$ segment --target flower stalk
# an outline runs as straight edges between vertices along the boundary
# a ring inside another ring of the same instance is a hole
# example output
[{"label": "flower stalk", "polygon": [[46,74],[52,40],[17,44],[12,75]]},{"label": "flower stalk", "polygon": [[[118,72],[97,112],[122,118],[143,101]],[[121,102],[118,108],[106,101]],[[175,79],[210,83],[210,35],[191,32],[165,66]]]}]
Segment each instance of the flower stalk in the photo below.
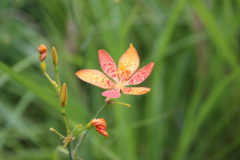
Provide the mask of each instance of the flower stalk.
[{"label": "flower stalk", "polygon": [[[118,69],[115,63],[109,54],[104,50],[99,50],[99,60],[104,73],[96,70],[87,69],[78,71],[76,74],[80,79],[104,89],[110,89],[101,94],[106,97],[105,103],[101,106],[92,119],[84,126],[82,124],[78,124],[72,131],[70,128],[66,110],[68,98],[67,91],[67,86],[64,82],[62,86],[59,76],[58,65],[58,55],[55,47],[52,47],[52,65],[53,63],[56,79],[56,81],[49,76],[47,72],[47,65],[44,61],[47,56],[47,47],[42,44],[38,47],[40,63],[40,67],[42,71],[55,90],[56,90],[59,101],[61,107],[61,111],[66,129],[66,133],[65,136],[52,127],[50,130],[59,136],[63,141],[63,146],[68,148],[69,158],[70,160],[74,160],[77,151],[82,142],[86,136],[89,130],[95,126],[97,131],[102,135],[108,137],[109,136],[106,130],[107,128],[107,124],[104,118],[97,118],[99,115],[108,104],[116,104],[125,106],[130,107],[131,105],[126,103],[120,102],[115,102],[114,99],[120,97],[120,91],[125,94],[139,95],[147,93],[150,91],[150,88],[142,87],[125,87],[131,85],[135,85],[139,84],[145,80],[150,74],[153,68],[154,63],[150,63],[146,66],[137,71],[140,62],[138,53],[131,43],[129,48],[122,56],[119,61]],[[71,148],[71,143],[75,138],[75,137],[81,133],[79,140],[73,150],[73,152]],[[107,74],[111,79],[106,76]],[[113,79],[116,82],[112,82]]]},{"label": "flower stalk", "polygon": [[68,120],[66,115],[66,111],[64,107],[62,110],[62,114],[66,128],[66,133],[68,137],[70,130],[69,132],[69,127]]},{"label": "flower stalk", "polygon": [[58,70],[58,56],[55,47],[52,47],[52,63],[53,63],[57,81],[57,83],[50,77],[46,71],[46,68],[47,66],[44,60],[47,56],[47,48],[45,45],[41,44],[38,49],[40,55],[39,56],[40,62],[41,60],[40,67],[41,69],[44,74],[56,91],[58,96],[59,96],[59,100],[62,107],[62,110],[61,110],[66,128],[66,136],[64,136],[59,132],[53,128],[50,128],[50,131],[54,132],[56,134],[61,138],[63,138],[64,147],[68,146],[69,155],[69,159],[72,160],[73,160],[72,155],[70,142],[74,140],[75,138],[70,134],[70,130],[68,121],[66,113],[67,99],[67,85],[64,83],[62,87],[61,86]]}]

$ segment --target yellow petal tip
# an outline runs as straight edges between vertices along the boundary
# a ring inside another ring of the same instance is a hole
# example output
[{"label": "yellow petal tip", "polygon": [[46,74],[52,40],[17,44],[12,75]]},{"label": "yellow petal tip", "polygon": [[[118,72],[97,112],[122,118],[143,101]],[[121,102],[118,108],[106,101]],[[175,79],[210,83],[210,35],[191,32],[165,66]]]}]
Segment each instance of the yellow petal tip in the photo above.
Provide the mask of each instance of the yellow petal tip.
[{"label": "yellow petal tip", "polygon": [[133,44],[131,42],[130,44],[130,48],[134,48]]}]

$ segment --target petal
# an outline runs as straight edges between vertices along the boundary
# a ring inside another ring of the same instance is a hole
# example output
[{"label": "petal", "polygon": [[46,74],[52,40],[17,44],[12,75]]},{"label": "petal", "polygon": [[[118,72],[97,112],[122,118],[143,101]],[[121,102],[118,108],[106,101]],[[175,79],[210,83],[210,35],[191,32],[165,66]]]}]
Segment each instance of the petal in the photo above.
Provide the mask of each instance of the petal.
[{"label": "petal", "polygon": [[122,90],[124,94],[139,95],[145,94],[149,92],[150,92],[151,88],[141,87],[131,87],[127,88],[125,86]]},{"label": "petal", "polygon": [[130,46],[128,50],[123,54],[119,61],[118,68],[118,76],[120,80],[124,81],[128,80],[137,69],[138,69],[140,61],[139,58],[139,56],[136,50],[131,43]]},{"label": "petal", "polygon": [[115,63],[111,56],[104,50],[102,49],[98,51],[99,61],[102,69],[109,77],[118,82],[117,73],[117,68]]},{"label": "petal", "polygon": [[97,126],[96,129],[96,131],[100,133],[102,135],[107,137],[108,139],[109,136],[106,130],[107,129],[101,126]]},{"label": "petal", "polygon": [[76,73],[77,76],[82,80],[89,83],[104,89],[111,89],[115,87],[115,83],[113,82],[106,76],[101,72],[97,70],[91,69],[83,69],[77,72]]},{"label": "petal", "polygon": [[100,126],[98,125],[105,127],[103,128],[107,128],[107,124],[104,118],[97,118],[99,119],[93,118],[95,119],[92,119],[90,123],[92,124],[90,125],[98,126]]},{"label": "petal", "polygon": [[125,85],[135,85],[139,84],[145,80],[150,74],[153,68],[154,64],[153,62],[151,63],[150,63],[144,67],[142,68],[133,75],[128,81],[123,84]]},{"label": "petal", "polygon": [[121,93],[120,95],[120,89],[118,88],[110,90],[108,90],[103,92],[102,95],[103,96],[110,98],[116,98],[120,97]]}]

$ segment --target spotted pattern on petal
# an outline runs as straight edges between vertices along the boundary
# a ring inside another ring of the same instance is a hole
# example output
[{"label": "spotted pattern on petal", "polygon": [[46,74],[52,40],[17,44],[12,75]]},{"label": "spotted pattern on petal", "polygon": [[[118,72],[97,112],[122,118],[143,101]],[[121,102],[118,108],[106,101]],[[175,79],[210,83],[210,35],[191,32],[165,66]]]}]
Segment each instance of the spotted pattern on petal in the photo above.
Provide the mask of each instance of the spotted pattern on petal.
[{"label": "spotted pattern on petal", "polygon": [[124,94],[136,95],[140,95],[145,94],[149,92],[150,92],[151,88],[141,87],[128,87],[130,88],[124,87],[122,90]]},{"label": "spotted pattern on petal", "polygon": [[153,68],[154,64],[155,63],[149,63],[149,64],[142,68],[133,75],[128,81],[123,84],[125,85],[136,85],[142,83],[150,74]]},{"label": "spotted pattern on petal", "polygon": [[117,72],[117,68],[115,63],[111,56],[105,51],[105,50],[101,49],[98,51],[99,61],[103,71],[111,78],[117,82],[118,82]]},{"label": "spotted pattern on petal", "polygon": [[115,83],[111,81],[108,77],[101,72],[97,70],[91,69],[83,69],[79,71],[76,74],[80,79],[84,81],[99,87],[105,89],[111,89],[115,87]]},{"label": "spotted pattern on petal", "polygon": [[118,88],[110,90],[108,90],[103,92],[102,95],[103,96],[110,98],[117,98],[121,96],[120,91],[120,89]]},{"label": "spotted pattern on petal", "polygon": [[124,82],[125,81],[129,79],[138,68],[140,63],[139,56],[136,50],[131,43],[130,46],[128,50],[123,54],[119,61],[118,68],[118,76],[120,80]]}]

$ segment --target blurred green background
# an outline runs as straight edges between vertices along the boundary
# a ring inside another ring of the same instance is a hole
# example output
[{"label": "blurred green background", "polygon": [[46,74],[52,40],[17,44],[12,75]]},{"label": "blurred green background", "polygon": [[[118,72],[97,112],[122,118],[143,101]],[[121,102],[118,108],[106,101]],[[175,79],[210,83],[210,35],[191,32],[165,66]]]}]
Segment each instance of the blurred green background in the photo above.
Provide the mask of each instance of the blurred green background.
[{"label": "blurred green background", "polygon": [[[132,104],[131,108],[120,106],[107,106],[104,111],[99,117],[105,117],[108,124],[109,140],[92,130],[84,141],[77,155],[85,160],[202,160],[240,160],[240,68],[239,64],[240,22],[240,0],[124,0],[120,1],[108,0],[0,0],[0,160],[32,160],[69,159],[60,146],[62,141],[48,129],[53,127],[64,133],[64,123],[62,118],[58,101],[54,91],[40,70],[37,49],[40,43],[46,44],[51,51],[51,46],[55,46],[59,54],[61,82],[67,82],[69,95],[67,112],[72,126],[81,123],[86,124],[103,104],[105,99],[101,95],[102,89],[88,84],[81,81],[75,76],[75,72],[83,68],[100,69],[97,53],[98,49],[106,49],[117,62],[132,41],[141,58],[141,67],[150,62],[156,62],[151,76],[141,86],[151,87],[152,91],[148,95],[136,96],[123,95],[118,101]],[[51,55],[49,50],[46,62],[48,66],[48,73],[54,78],[54,72],[51,62]]]}]

